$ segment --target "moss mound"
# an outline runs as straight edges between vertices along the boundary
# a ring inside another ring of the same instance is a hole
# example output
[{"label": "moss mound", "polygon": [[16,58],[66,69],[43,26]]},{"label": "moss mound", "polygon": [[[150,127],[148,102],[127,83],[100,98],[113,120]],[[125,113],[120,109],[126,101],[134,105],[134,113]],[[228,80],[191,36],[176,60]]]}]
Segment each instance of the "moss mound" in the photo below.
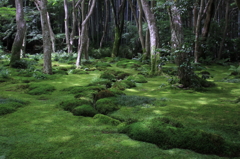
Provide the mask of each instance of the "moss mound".
[{"label": "moss mound", "polygon": [[92,105],[91,104],[89,101],[85,100],[72,99],[74,100],[69,100],[60,102],[57,106],[58,107],[64,109],[64,110],[72,112],[74,108],[78,107],[79,106],[86,105],[84,104],[88,105]]},{"label": "moss mound", "polygon": [[217,134],[205,132],[206,131],[192,129],[184,128],[182,124],[176,121],[166,118],[155,118],[149,121],[139,122],[128,125],[123,125],[119,127],[119,132],[125,133],[130,137],[136,140],[147,142],[155,144],[161,148],[164,149],[180,148],[185,149],[189,149],[199,153],[208,154],[215,154],[221,156],[236,156],[240,147],[237,145],[231,144],[225,141],[222,137]]},{"label": "moss mound", "polygon": [[109,98],[105,98],[99,99],[96,103],[96,110],[101,113],[103,114],[107,114],[114,111],[119,109],[119,108],[116,103],[116,98],[114,97],[107,97]]},{"label": "moss mound", "polygon": [[92,117],[98,113],[91,105],[84,104],[82,105],[77,107],[73,109],[72,113],[74,114],[72,115],[81,116],[87,116]]},{"label": "moss mound", "polygon": [[28,102],[16,99],[6,98],[0,98],[0,115],[3,115],[15,112],[17,109],[18,108],[22,107],[28,104]]},{"label": "moss mound", "polygon": [[112,97],[116,96],[114,92],[111,91],[106,89],[107,90],[101,90],[101,91],[97,93],[95,99],[96,97],[96,100],[102,99],[103,98]]},{"label": "moss mound", "polygon": [[106,71],[107,72],[103,72],[100,76],[100,78],[106,79],[111,81],[115,81],[116,79],[115,75],[110,72]]},{"label": "moss mound", "polygon": [[99,122],[105,124],[107,124],[115,126],[119,125],[121,122],[118,120],[112,118],[108,116],[101,114],[96,114],[93,118],[97,120]]},{"label": "moss mound", "polygon": [[142,75],[133,75],[128,77],[127,76],[127,80],[128,80],[138,83],[147,83],[147,82],[146,78]]},{"label": "moss mound", "polygon": [[116,99],[117,104],[123,106],[132,107],[140,105],[151,104],[155,104],[153,103],[157,100],[154,98],[152,98],[143,96],[125,95],[120,95],[122,96],[118,96]]},{"label": "moss mound", "polygon": [[51,94],[55,89],[55,87],[48,84],[33,84],[29,85],[27,93],[31,95],[36,95],[47,94]]}]

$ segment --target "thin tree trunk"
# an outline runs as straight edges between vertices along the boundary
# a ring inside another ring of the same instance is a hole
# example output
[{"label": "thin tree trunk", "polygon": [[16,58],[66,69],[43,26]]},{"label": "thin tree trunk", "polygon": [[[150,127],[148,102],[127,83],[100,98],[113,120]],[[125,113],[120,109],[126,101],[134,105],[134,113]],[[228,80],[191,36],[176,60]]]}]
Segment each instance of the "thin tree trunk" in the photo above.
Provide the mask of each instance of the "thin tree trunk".
[{"label": "thin tree trunk", "polygon": [[[78,51],[78,55],[76,63],[76,67],[78,68],[81,63],[81,56],[83,52],[88,50],[87,45],[88,47],[88,43],[87,28],[87,23],[93,12],[94,6],[95,8],[96,0],[92,0],[91,4],[90,5],[90,1],[88,5],[91,6],[91,7],[87,15],[83,20],[81,26],[81,32],[80,41],[81,43]],[[83,6],[84,4],[84,0],[82,4]]]},{"label": "thin tree trunk", "polygon": [[200,33],[199,32],[201,24],[201,18],[203,10],[203,8],[204,0],[201,0],[200,8],[198,14],[198,16],[196,24],[195,35],[195,42],[194,57],[194,62],[197,63],[198,63],[199,57],[199,46],[200,48],[199,35]]},{"label": "thin tree trunk", "polygon": [[108,8],[108,0],[105,0],[105,5],[106,3],[105,7],[106,11],[104,12],[106,12],[105,21],[103,33],[100,43],[99,48],[102,48],[103,42],[107,31],[108,25],[108,19],[109,15]]},{"label": "thin tree trunk", "polygon": [[69,42],[70,48],[69,52],[72,53],[73,51],[74,39],[76,32],[76,22],[77,24],[76,16],[75,1],[76,0],[72,0],[72,8],[73,6],[72,11],[72,30],[70,34],[70,37]]},{"label": "thin tree trunk", "polygon": [[220,47],[218,55],[218,59],[221,59],[223,50],[224,48],[224,44],[226,37],[228,26],[228,21],[229,17],[228,19],[229,15],[229,0],[224,1],[226,2],[226,6],[225,17],[225,25],[223,33],[222,40],[220,44]]},{"label": "thin tree trunk", "polygon": [[56,52],[55,43],[55,35],[52,29],[50,19],[49,13],[47,11],[47,17],[50,34],[50,37],[52,45],[52,52]]},{"label": "thin tree trunk", "polygon": [[16,10],[16,18],[17,28],[17,32],[12,46],[11,53],[12,53],[10,61],[10,65],[11,65],[18,60],[20,60],[20,55],[22,47],[24,37],[26,28],[26,24],[24,18],[23,4],[22,0],[15,0]]},{"label": "thin tree trunk", "polygon": [[47,0],[35,0],[35,3],[37,7],[40,11],[41,23],[42,31],[43,43],[44,61],[43,68],[43,72],[47,74],[52,74],[52,65],[51,58],[52,48],[50,36],[50,33],[48,21],[47,3]]},{"label": "thin tree trunk", "polygon": [[150,36],[150,40],[151,58],[151,70],[150,75],[154,75],[157,74],[157,59],[159,59],[160,55],[160,54],[156,52],[156,48],[158,47],[158,33],[157,29],[156,22],[154,15],[151,11],[150,7],[148,3],[149,2],[145,0],[141,0],[142,4],[142,7],[145,14],[145,16],[147,20]]},{"label": "thin tree trunk", "polygon": [[68,0],[64,0],[64,6],[65,16],[64,20],[65,28],[65,32],[66,44],[68,49],[68,53],[70,53],[71,48],[70,48],[69,33],[69,29],[67,28],[69,28],[68,24],[69,26],[69,21],[68,6]]}]

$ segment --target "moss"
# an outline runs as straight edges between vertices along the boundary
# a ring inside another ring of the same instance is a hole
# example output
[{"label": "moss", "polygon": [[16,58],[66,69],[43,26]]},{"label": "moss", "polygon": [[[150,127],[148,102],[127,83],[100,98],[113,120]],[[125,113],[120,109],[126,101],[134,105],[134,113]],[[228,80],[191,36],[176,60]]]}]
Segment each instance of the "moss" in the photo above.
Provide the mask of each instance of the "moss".
[{"label": "moss", "polygon": [[114,97],[108,97],[110,98],[105,98],[99,99],[96,103],[96,110],[101,113],[103,114],[107,114],[114,111],[119,109],[119,108],[116,103],[116,98]]},{"label": "moss", "polygon": [[125,83],[121,81],[118,81],[114,83],[112,87],[123,91],[124,90],[129,86]]},{"label": "moss", "polygon": [[77,107],[73,109],[72,113],[77,116],[87,116],[92,117],[98,113],[91,105],[84,104],[82,105]]},{"label": "moss", "polygon": [[96,100],[103,99],[101,98],[114,97],[115,96],[114,92],[111,91],[106,89],[107,90],[102,90],[96,94]]},{"label": "moss", "polygon": [[112,73],[108,72],[103,72],[100,76],[100,78],[106,79],[112,81],[116,80],[116,78]]},{"label": "moss", "polygon": [[[125,133],[130,137],[136,140],[148,142],[155,144],[161,148],[165,149],[180,148],[185,149],[189,149],[195,151],[199,153],[210,154],[214,154],[222,156],[228,156],[228,154],[235,154],[236,149],[236,145],[228,144],[220,135],[206,132],[202,130],[194,129],[184,128],[182,124],[176,121],[172,121],[171,119],[165,118],[155,118],[149,121],[138,122],[128,125],[124,125],[119,128],[119,132]],[[226,148],[229,148],[230,147],[234,150],[228,149],[226,152]]]},{"label": "moss", "polygon": [[96,114],[93,118],[97,120],[99,122],[104,123],[102,124],[107,124],[115,126],[119,125],[121,122],[118,120],[112,118],[108,116],[101,114]]},{"label": "moss", "polygon": [[131,88],[136,87],[136,83],[130,80],[123,80],[122,82],[126,84],[126,88]]},{"label": "moss", "polygon": [[64,109],[64,110],[72,112],[74,108],[78,107],[79,106],[87,104],[87,105],[92,104],[88,101],[86,100],[82,100],[74,99],[72,100],[68,100],[60,102],[57,106],[58,107]]},{"label": "moss", "polygon": [[108,63],[102,62],[98,62],[95,66],[95,67],[100,68],[110,67],[112,66]]},{"label": "moss", "polygon": [[123,72],[119,73],[117,76],[117,79],[120,80],[121,79],[122,80],[129,76],[131,74],[127,73],[123,73],[125,72],[121,73]]},{"label": "moss", "polygon": [[146,78],[142,75],[133,75],[131,76],[130,76],[126,79],[137,83],[147,83],[147,82]]},{"label": "moss", "polygon": [[3,115],[11,113],[16,111],[18,107],[19,108],[22,107],[28,104],[29,102],[24,101],[16,99],[6,98],[0,98],[0,115]]},{"label": "moss", "polygon": [[55,87],[48,84],[31,84],[28,89],[30,89],[26,92],[29,93],[27,94],[34,95],[49,94],[53,92],[55,89]]},{"label": "moss", "polygon": [[89,74],[89,73],[83,70],[79,69],[74,69],[74,71],[73,69],[71,73],[74,74]]},{"label": "moss", "polygon": [[114,88],[110,88],[109,90],[115,94],[115,96],[121,95],[125,95],[126,94],[122,91],[118,89]]}]

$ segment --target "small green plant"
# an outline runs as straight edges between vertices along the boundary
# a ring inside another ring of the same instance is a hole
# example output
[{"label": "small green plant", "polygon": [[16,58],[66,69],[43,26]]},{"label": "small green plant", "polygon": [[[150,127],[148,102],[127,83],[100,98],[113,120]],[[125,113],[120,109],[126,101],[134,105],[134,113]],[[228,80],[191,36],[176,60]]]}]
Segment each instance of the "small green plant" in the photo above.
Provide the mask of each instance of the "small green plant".
[{"label": "small green plant", "polygon": [[229,71],[233,71],[231,73],[231,75],[240,75],[240,64],[238,67],[233,65],[230,65],[230,67]]}]

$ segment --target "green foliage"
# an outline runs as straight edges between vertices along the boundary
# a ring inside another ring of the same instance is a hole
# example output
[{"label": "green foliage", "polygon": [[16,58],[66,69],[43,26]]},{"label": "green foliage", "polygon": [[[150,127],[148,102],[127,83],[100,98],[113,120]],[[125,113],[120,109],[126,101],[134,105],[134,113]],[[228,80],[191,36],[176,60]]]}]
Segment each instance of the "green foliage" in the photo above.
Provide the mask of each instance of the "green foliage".
[{"label": "green foliage", "polygon": [[114,111],[119,109],[119,108],[116,103],[116,97],[107,97],[109,98],[105,98],[99,99],[96,103],[96,110],[101,113],[103,114],[107,114]]},{"label": "green foliage", "polygon": [[127,76],[127,80],[128,80],[138,83],[147,83],[147,82],[146,78],[142,75],[132,75],[128,77]]},{"label": "green foliage", "polygon": [[73,112],[74,108],[78,107],[79,106],[86,105],[90,105],[91,103],[89,101],[85,100],[71,99],[73,100],[68,100],[60,102],[57,106],[58,107],[65,110],[66,111],[68,111]]},{"label": "green foliage", "polygon": [[15,8],[5,7],[0,7],[0,15],[1,19],[10,20],[15,17],[16,13],[16,9]]},{"label": "green foliage", "polygon": [[32,84],[30,85],[29,85],[27,93],[31,95],[36,95],[47,94],[51,94],[55,89],[55,87],[51,85],[47,84]]},{"label": "green foliage", "polygon": [[89,55],[94,58],[99,59],[105,57],[110,57],[111,55],[111,48],[109,47],[103,47],[105,48],[98,49],[90,48],[89,51]]},{"label": "green foliage", "polygon": [[119,132],[125,133],[130,137],[136,140],[152,143],[163,149],[181,148],[185,149],[189,149],[195,151],[199,153],[209,154],[224,155],[229,155],[229,153],[234,156],[236,154],[238,147],[234,144],[230,144],[224,140],[221,136],[217,134],[211,133],[201,130],[185,128],[181,123],[165,117],[160,119],[159,117],[151,120],[150,121],[138,122],[128,125],[124,125],[119,128]]},{"label": "green foliage", "polygon": [[72,110],[73,115],[80,116],[87,116],[92,117],[97,114],[97,111],[90,105],[84,104],[80,106],[78,106]]},{"label": "green foliage", "polygon": [[129,76],[130,74],[129,73],[121,72],[119,73],[118,73],[116,78],[119,80],[121,79],[122,80]]},{"label": "green foliage", "polygon": [[36,70],[35,70],[33,74],[33,77],[36,79],[41,80],[48,79],[49,75],[43,73],[43,72]]},{"label": "green foliage", "polygon": [[18,107],[19,108],[22,107],[28,104],[28,102],[22,100],[9,98],[0,98],[0,115],[3,115],[11,113],[16,111]]},{"label": "green foliage", "polygon": [[11,67],[21,69],[27,69],[28,67],[28,61],[26,60],[20,59],[22,60],[18,60],[12,63],[11,66]]},{"label": "green foliage", "polygon": [[148,104],[153,104],[156,99],[154,98],[146,97],[142,96],[126,95],[120,95],[122,96],[118,96],[116,99],[117,104],[123,106],[131,107],[143,105]]},{"label": "green foliage", "polygon": [[99,86],[97,85],[107,86],[111,87],[112,83],[112,82],[106,79],[98,78],[94,78],[89,84],[88,86]]},{"label": "green foliage", "polygon": [[8,69],[4,67],[0,67],[0,78],[5,79],[9,79],[11,75],[9,70]]},{"label": "green foliage", "polygon": [[112,66],[108,63],[102,62],[98,62],[95,66],[95,67],[99,68],[103,68],[110,67]]},{"label": "green foliage", "polygon": [[229,71],[233,71],[231,73],[231,75],[240,75],[240,65],[237,67],[233,65],[230,65],[230,67]]},{"label": "green foliage", "polygon": [[93,118],[97,120],[99,122],[105,124],[107,124],[115,126],[119,125],[121,122],[118,120],[112,118],[108,116],[101,114],[96,114]]}]

